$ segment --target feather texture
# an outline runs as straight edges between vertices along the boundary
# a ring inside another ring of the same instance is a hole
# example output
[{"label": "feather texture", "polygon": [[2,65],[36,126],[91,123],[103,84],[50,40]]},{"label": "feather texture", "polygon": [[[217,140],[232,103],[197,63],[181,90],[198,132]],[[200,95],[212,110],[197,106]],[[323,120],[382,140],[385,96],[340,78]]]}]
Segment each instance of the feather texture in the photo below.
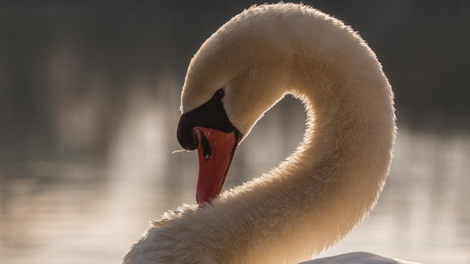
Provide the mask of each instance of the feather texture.
[{"label": "feather texture", "polygon": [[128,264],[161,263],[296,263],[307,260],[338,242],[358,224],[373,208],[384,185],[389,169],[396,132],[392,90],[374,53],[357,33],[337,19],[305,5],[281,4],[254,6],[231,19],[207,40],[193,58],[189,66],[182,94],[181,111],[188,112],[208,101],[217,90],[224,86],[226,96],[222,99],[228,117],[234,126],[246,136],[262,115],[287,94],[292,94],[304,103],[307,114],[307,127],[303,141],[295,152],[275,169],[240,186],[224,192],[209,206],[200,208],[194,205],[186,205],[165,214],[161,220],[152,223],[151,227],[133,247],[123,261]]}]

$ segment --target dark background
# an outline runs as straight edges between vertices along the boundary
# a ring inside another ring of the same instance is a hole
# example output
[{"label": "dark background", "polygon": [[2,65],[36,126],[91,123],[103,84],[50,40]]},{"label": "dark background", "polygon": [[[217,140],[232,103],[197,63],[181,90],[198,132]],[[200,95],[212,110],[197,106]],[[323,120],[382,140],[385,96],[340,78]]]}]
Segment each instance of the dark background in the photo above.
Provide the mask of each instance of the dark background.
[{"label": "dark background", "polygon": [[[0,160],[57,159],[73,159],[87,156],[100,157],[106,154],[110,138],[126,110],[126,98],[137,89],[129,82],[137,76],[145,83],[138,88],[147,90],[153,95],[155,102],[176,105],[189,60],[206,38],[230,18],[253,4],[261,4],[265,1],[140,1],[125,3],[114,1],[29,1],[0,3]],[[470,64],[470,1],[365,1],[302,1],[342,20],[359,32],[377,54],[396,94],[396,106],[399,125],[415,129],[446,130],[453,129],[467,130],[469,126]],[[166,73],[172,75],[177,84],[168,91],[157,85]],[[81,139],[75,145],[62,138],[65,132]],[[68,117],[59,117],[61,113],[70,113]],[[87,126],[76,126],[80,123],[90,124]],[[177,106],[170,111],[179,111]]]},{"label": "dark background", "polygon": [[[148,221],[183,203],[194,203],[197,169],[196,153],[170,153],[179,148],[176,138],[176,128],[179,116],[179,99],[189,61],[202,43],[226,21],[250,6],[265,1],[155,1],[0,1],[0,263],[91,263],[117,263],[148,226]],[[470,192],[470,114],[470,1],[349,0],[335,1],[302,1],[340,19],[358,31],[376,53],[395,92],[399,132],[390,175],[377,205],[369,217],[327,254],[339,254],[352,251],[363,251],[426,263],[469,263],[470,259]],[[305,120],[301,103],[287,96],[262,119],[238,149],[226,185],[226,189],[257,176],[275,166],[295,149],[302,136]]]}]

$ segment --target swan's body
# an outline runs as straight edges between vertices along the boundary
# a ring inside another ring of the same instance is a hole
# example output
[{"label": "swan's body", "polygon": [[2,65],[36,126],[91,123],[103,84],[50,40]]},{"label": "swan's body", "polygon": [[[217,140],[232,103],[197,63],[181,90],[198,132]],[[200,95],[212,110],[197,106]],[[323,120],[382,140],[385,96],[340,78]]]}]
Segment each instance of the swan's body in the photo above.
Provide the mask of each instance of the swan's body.
[{"label": "swan's body", "polygon": [[[229,121],[241,135],[246,136],[260,117],[288,92],[304,102],[307,113],[307,128],[303,141],[296,152],[272,171],[229,191],[225,191],[208,206],[186,205],[164,215],[162,220],[153,222],[152,226],[134,246],[125,258],[124,263],[271,263],[296,263],[307,260],[338,242],[360,222],[374,206],[383,187],[389,170],[396,131],[392,90],[373,52],[357,33],[340,21],[306,6],[291,4],[254,6],[232,19],[207,40],[191,61],[183,90],[181,110],[187,116],[216,98],[224,108]],[[220,96],[215,96],[222,87],[225,93]]]},{"label": "swan's body", "polygon": [[353,252],[355,253],[350,253],[329,257],[322,258],[300,263],[298,264],[417,264],[419,263],[410,262],[397,259],[392,259],[365,252]]}]

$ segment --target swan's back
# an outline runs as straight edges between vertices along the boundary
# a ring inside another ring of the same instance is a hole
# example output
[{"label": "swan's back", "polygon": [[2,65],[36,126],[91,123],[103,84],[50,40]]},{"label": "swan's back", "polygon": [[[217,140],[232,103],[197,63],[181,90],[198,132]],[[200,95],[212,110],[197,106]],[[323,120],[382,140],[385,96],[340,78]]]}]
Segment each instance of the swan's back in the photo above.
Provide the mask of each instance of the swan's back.
[{"label": "swan's back", "polygon": [[384,257],[374,254],[366,252],[352,252],[354,253],[349,253],[335,256],[322,258],[304,262],[298,264],[417,264],[419,263],[410,262],[397,259],[393,259]]}]

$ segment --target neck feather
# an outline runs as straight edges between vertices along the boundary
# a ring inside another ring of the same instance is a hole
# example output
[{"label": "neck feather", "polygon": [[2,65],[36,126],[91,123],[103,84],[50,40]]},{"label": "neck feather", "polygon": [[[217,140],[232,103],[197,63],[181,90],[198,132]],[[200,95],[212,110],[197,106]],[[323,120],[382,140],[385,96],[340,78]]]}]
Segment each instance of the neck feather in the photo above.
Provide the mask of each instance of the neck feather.
[{"label": "neck feather", "polygon": [[[330,21],[331,27],[325,27],[326,32],[342,30],[346,37],[334,43],[325,38],[315,47],[304,47],[297,43],[313,43],[309,40],[292,40],[291,72],[288,77],[288,92],[303,101],[306,108],[308,123],[304,139],[297,151],[278,167],[262,176],[224,193],[208,207],[185,206],[165,215],[163,220],[154,223],[144,236],[133,248],[127,257],[128,263],[145,263],[137,261],[147,259],[171,263],[178,259],[179,263],[209,263],[295,263],[305,260],[331,246],[342,238],[367,215],[374,205],[381,191],[388,173],[396,130],[392,90],[374,54],[361,39],[348,28]],[[331,18],[325,16],[322,21]]]},{"label": "neck feather", "polygon": [[[389,170],[396,131],[391,88],[374,54],[361,39],[348,30],[352,38],[351,45],[337,50],[331,49],[293,55],[289,91],[304,103],[307,113],[307,128],[303,141],[296,152],[278,167],[266,174],[226,193],[214,204],[214,210],[220,210],[235,223],[246,223],[246,226],[235,228],[235,234],[230,234],[238,239],[241,252],[251,252],[251,254],[240,253],[247,258],[247,263],[292,263],[307,259],[336,243],[354,228],[373,208],[382,189]],[[314,56],[304,54],[322,54]]]},{"label": "neck feather", "polygon": [[227,206],[240,209],[228,212],[232,217],[250,219],[249,230],[239,229],[238,237],[246,236],[241,245],[248,245],[248,252],[255,252],[248,263],[290,263],[307,259],[336,243],[354,228],[369,212],[375,204],[385,182],[391,160],[391,153],[395,136],[395,121],[391,89],[374,56],[370,51],[369,64],[362,72],[342,61],[341,66],[325,60],[322,69],[312,69],[311,64],[295,63],[298,67],[292,77],[292,94],[302,100],[306,108],[308,123],[304,139],[297,151],[278,167],[269,173],[242,186],[224,194],[215,206],[221,208]]}]

